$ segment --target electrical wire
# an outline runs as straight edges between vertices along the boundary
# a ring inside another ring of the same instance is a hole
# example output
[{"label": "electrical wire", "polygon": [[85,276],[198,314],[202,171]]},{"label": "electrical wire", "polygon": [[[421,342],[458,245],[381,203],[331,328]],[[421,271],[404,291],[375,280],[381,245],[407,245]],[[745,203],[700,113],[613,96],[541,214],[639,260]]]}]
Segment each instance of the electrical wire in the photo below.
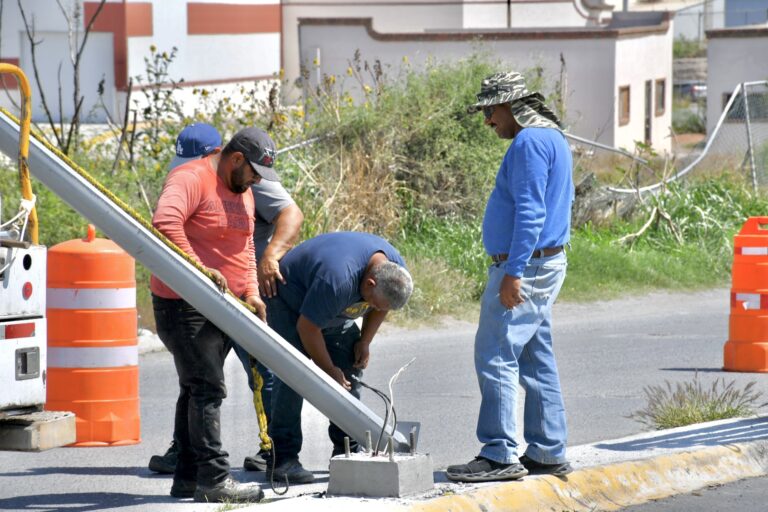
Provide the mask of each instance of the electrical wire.
[{"label": "electrical wire", "polygon": [[[356,381],[362,386],[372,391],[384,401],[385,407],[385,416],[380,433],[374,448],[372,450],[372,456],[377,456],[380,444],[383,438],[388,422],[390,414],[390,409],[394,414],[394,410],[391,406],[391,401],[387,395],[381,391],[365,383],[357,375],[351,375],[351,378]],[[393,417],[396,423],[396,415],[393,415]],[[394,431],[394,425],[393,427],[393,433]]]},{"label": "electrical wire", "polygon": [[[388,385],[390,401],[390,408],[394,413],[394,401],[393,384],[405,370],[409,366],[414,362],[416,358],[414,357],[408,362],[399,369],[390,379]],[[392,430],[390,436],[394,436],[397,424],[395,415]]]}]

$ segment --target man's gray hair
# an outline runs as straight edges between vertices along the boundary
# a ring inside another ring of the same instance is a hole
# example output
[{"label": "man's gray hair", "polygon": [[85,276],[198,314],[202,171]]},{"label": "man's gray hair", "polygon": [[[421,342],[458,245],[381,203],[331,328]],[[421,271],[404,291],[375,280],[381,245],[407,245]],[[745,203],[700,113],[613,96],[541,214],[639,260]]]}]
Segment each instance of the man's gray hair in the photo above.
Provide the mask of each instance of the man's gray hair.
[{"label": "man's gray hair", "polygon": [[413,291],[413,282],[410,273],[403,267],[391,261],[387,261],[376,266],[372,269],[370,277],[376,282],[375,293],[380,297],[387,301],[391,309],[396,310],[402,308],[406,303],[410,297]]}]

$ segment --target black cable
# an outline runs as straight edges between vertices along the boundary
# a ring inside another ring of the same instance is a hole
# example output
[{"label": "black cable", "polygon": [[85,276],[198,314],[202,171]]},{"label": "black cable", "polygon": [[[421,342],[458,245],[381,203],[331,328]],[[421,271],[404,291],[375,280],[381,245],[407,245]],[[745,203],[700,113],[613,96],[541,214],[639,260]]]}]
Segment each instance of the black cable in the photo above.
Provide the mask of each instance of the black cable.
[{"label": "black cable", "polygon": [[377,440],[376,446],[373,450],[372,455],[374,456],[378,455],[378,449],[386,431],[387,424],[389,419],[390,409],[392,410],[393,422],[392,431],[390,436],[393,436],[396,429],[397,422],[395,409],[391,404],[391,399],[386,394],[362,381],[359,377],[352,375],[351,377],[355,380],[362,386],[372,391],[384,401],[385,405],[385,415],[381,431]]},{"label": "black cable", "polygon": [[274,493],[280,496],[284,495],[289,491],[290,485],[287,475],[284,475],[285,479],[285,488],[283,491],[279,491],[275,488],[274,473],[276,456],[275,455],[275,445],[273,440],[271,447],[271,458],[270,465],[271,463],[270,479],[270,487]]}]

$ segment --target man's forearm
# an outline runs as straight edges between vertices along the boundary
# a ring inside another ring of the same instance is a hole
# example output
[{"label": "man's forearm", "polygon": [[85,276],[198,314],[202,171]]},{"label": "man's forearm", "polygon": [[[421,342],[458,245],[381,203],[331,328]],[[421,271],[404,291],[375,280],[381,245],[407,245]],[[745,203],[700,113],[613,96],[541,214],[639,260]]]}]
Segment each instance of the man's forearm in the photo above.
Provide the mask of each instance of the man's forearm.
[{"label": "man's forearm", "polygon": [[297,205],[292,204],[280,211],[274,222],[275,230],[271,240],[265,249],[262,258],[267,259],[273,259],[279,261],[294,244],[298,238],[303,220],[303,214]]},{"label": "man's forearm", "polygon": [[321,329],[301,314],[297,323],[297,330],[303,346],[309,356],[315,363],[319,367],[327,372],[335,366],[332,361],[325,345],[325,341]]},{"label": "man's forearm", "polygon": [[372,310],[364,316],[360,341],[370,344],[387,315],[387,311]]}]

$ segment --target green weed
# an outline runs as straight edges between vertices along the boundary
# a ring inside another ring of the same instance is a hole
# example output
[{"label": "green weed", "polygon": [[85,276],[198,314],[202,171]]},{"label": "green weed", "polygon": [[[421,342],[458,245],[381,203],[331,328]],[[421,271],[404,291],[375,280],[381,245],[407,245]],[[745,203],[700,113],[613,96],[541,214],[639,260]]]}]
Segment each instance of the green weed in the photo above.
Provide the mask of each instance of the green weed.
[{"label": "green weed", "polygon": [[633,413],[629,417],[639,422],[656,429],[664,429],[723,419],[754,415],[754,409],[766,405],[757,403],[764,393],[754,390],[755,381],[748,383],[743,389],[736,387],[734,380],[726,384],[725,379],[717,379],[708,386],[703,385],[696,373],[693,381],[673,384],[666,380],[664,385],[651,385],[643,388],[647,403],[644,408]]},{"label": "green weed", "polygon": [[691,58],[706,57],[706,44],[701,41],[681,37],[673,41],[673,56],[675,59],[682,58]]}]

